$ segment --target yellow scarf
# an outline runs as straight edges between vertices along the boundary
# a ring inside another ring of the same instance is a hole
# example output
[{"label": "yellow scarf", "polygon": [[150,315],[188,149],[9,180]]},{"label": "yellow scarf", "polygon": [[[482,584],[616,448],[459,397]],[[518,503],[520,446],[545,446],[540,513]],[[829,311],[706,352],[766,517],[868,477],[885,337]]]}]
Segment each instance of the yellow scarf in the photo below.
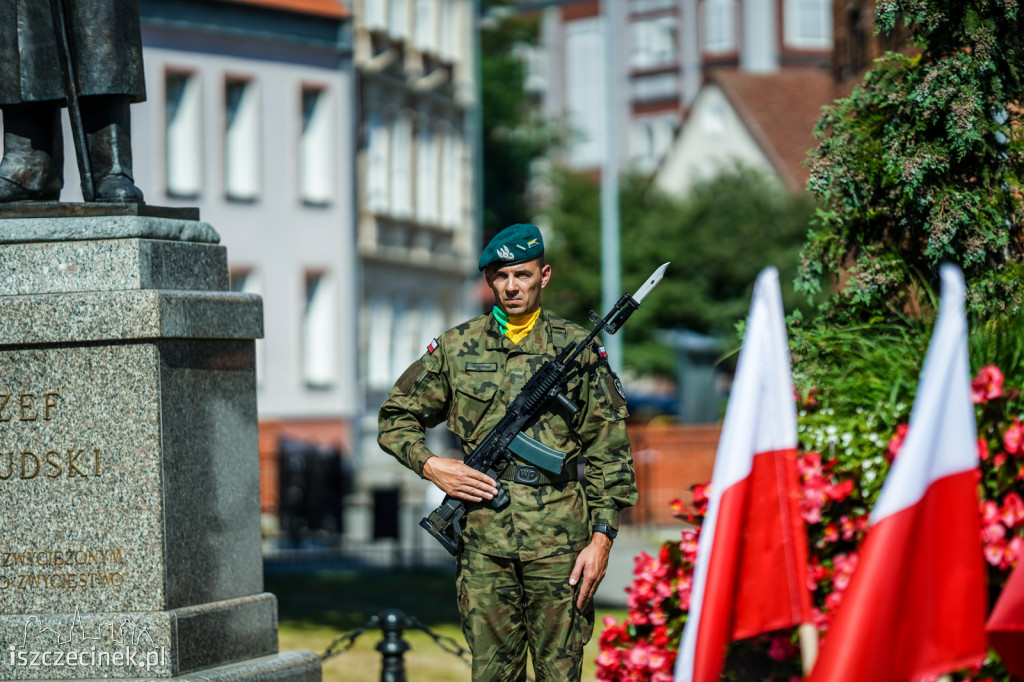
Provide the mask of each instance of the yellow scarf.
[{"label": "yellow scarf", "polygon": [[533,328],[536,322],[539,318],[540,312],[539,308],[533,312],[521,315],[507,315],[499,308],[496,305],[493,310],[494,317],[498,321],[500,330],[515,344],[518,344],[522,339],[526,337]]}]

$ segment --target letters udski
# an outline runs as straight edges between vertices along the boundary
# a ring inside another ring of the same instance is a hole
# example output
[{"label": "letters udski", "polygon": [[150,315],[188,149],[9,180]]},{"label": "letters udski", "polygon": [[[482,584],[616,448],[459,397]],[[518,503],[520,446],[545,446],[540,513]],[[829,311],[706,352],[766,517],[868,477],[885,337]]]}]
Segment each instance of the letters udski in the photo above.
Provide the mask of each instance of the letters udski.
[{"label": "letters udski", "polygon": [[[62,477],[97,477],[102,475],[101,448],[54,446],[4,449],[0,444],[0,481],[15,479],[26,480],[39,478],[44,480]],[[45,391],[40,393],[24,392],[16,393],[0,392],[0,434],[9,435],[3,433],[3,427],[22,422],[50,421],[58,416],[61,394],[55,391]]]}]

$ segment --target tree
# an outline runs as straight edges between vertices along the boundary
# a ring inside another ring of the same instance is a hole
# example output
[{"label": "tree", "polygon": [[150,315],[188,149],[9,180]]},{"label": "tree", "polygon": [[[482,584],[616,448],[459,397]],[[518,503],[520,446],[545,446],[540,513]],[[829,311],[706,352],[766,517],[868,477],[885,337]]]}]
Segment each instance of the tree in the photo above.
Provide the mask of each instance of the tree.
[{"label": "tree", "polygon": [[1022,172],[1022,68],[1024,29],[1017,3],[1001,0],[879,0],[877,14],[879,29],[890,33],[900,18],[912,29],[913,54],[886,53],[847,98],[841,100],[820,119],[816,132],[822,143],[812,155],[810,189],[822,200],[817,223],[802,256],[800,289],[814,293],[821,275],[828,273],[845,281],[826,309],[833,320],[892,319],[918,308],[921,292],[936,285],[941,263],[954,261],[964,269],[971,311],[987,316],[1018,313],[1024,303]]},{"label": "tree", "polygon": [[525,67],[520,55],[524,46],[537,42],[538,22],[535,17],[499,11],[504,2],[491,2],[484,6],[490,17],[487,27],[481,30],[481,83],[483,142],[483,196],[484,208],[483,223],[485,242],[506,226],[520,222],[531,222],[535,211],[529,199],[529,184],[533,176],[535,163],[553,149],[558,139],[553,127],[543,120],[525,89]]},{"label": "tree", "polygon": [[[672,261],[664,281],[625,327],[625,366],[641,373],[672,373],[673,360],[670,351],[657,341],[657,330],[681,328],[722,337],[731,337],[736,324],[746,316],[754,280],[761,269],[771,264],[779,268],[782,281],[791,283],[796,274],[799,253],[814,206],[807,196],[793,196],[761,172],[736,166],[696,185],[685,198],[675,198],[654,187],[646,176],[626,175],[620,192],[622,281],[625,291],[635,291],[655,268],[666,261]],[[569,319],[586,320],[588,311],[600,307],[599,189],[591,176],[560,170],[552,178],[556,202],[544,214],[552,230],[546,250],[558,269],[545,295],[545,304]],[[788,310],[806,306],[806,299],[786,286],[785,297]]]}]

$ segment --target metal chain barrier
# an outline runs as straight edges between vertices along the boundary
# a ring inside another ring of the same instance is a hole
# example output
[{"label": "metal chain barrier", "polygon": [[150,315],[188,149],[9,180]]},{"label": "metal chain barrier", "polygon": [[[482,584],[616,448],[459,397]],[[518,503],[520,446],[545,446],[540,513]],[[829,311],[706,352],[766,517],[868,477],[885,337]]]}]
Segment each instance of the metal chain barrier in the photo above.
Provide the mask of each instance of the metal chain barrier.
[{"label": "metal chain barrier", "polygon": [[379,615],[374,615],[362,626],[335,639],[331,643],[320,657],[321,661],[325,661],[333,657],[346,652],[354,645],[359,636],[360,636],[368,630],[375,627],[379,624],[380,620]]},{"label": "metal chain barrier", "polygon": [[368,630],[378,627],[382,630],[384,637],[376,648],[382,655],[382,663],[381,682],[405,682],[403,655],[411,647],[402,637],[403,631],[409,627],[415,627],[430,636],[440,649],[454,655],[468,665],[471,665],[470,652],[453,639],[434,632],[415,617],[408,616],[396,609],[387,609],[373,616],[362,626],[335,639],[320,657],[322,662],[346,652],[352,648],[358,638]]},{"label": "metal chain barrier", "polygon": [[471,652],[467,649],[463,647],[455,640],[449,637],[437,634],[432,631],[414,616],[407,616],[408,620],[413,626],[422,631],[432,638],[439,648],[458,657],[469,666],[471,666]]}]

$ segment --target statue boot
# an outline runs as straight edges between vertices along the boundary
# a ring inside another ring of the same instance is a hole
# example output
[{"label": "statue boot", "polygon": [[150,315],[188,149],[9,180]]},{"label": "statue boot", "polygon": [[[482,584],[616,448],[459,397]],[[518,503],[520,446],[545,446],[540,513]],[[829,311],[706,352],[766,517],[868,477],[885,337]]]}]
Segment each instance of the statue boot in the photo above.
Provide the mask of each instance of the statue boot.
[{"label": "statue boot", "polygon": [[143,193],[133,182],[130,117],[130,105],[127,98],[118,96],[81,98],[82,114],[95,192],[96,201],[143,203]]},{"label": "statue boot", "polygon": [[0,203],[23,201],[57,201],[63,186],[63,143],[60,127],[60,108],[53,103],[12,105],[4,108],[4,152],[0,167]]}]

